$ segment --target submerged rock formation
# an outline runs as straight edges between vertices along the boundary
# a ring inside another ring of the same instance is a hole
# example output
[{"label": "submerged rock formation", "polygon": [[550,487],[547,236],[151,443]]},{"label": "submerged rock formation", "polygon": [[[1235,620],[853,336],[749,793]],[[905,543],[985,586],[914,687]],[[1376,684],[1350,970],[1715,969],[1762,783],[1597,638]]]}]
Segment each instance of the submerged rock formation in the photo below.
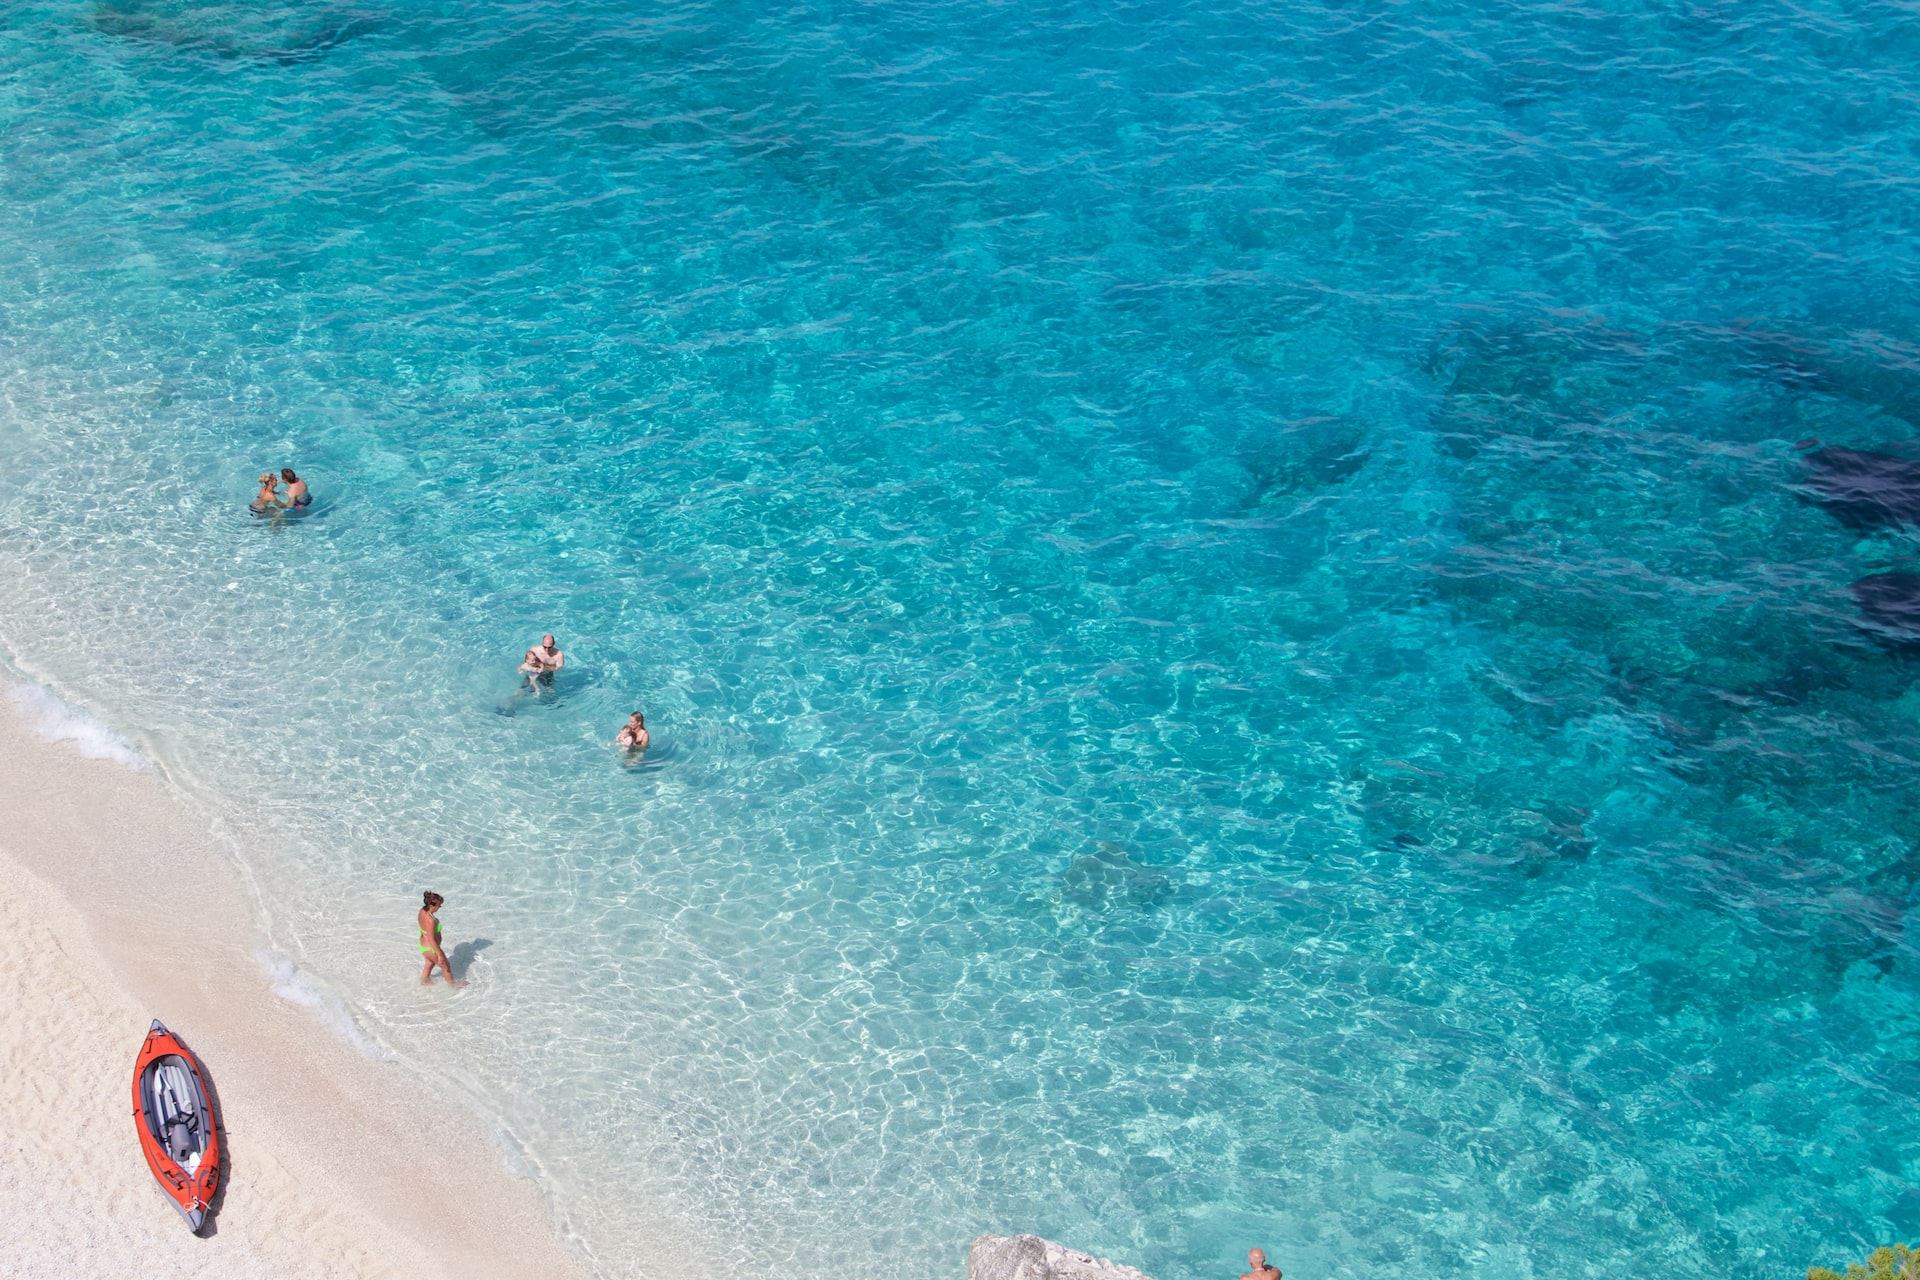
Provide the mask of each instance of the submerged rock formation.
[{"label": "submerged rock formation", "polygon": [[1134,861],[1120,845],[1104,841],[1096,852],[1075,858],[1061,878],[1061,900],[1096,911],[1126,908],[1145,909],[1159,905],[1171,893],[1172,885],[1167,877]]},{"label": "submerged rock formation", "polygon": [[968,1258],[968,1280],[1149,1280],[1139,1270],[1087,1255],[1034,1235],[1023,1234],[1011,1237],[981,1236],[973,1241]]},{"label": "submerged rock formation", "polygon": [[203,53],[230,60],[254,60],[292,66],[317,59],[347,41],[376,29],[375,19],[354,13],[320,14],[318,24],[263,13],[217,4],[158,5],[145,0],[100,0],[87,19],[87,25],[105,35]]},{"label": "submerged rock formation", "polygon": [[1865,577],[1853,583],[1851,589],[1872,634],[1884,643],[1901,648],[1920,646],[1920,574],[1905,572],[1888,572]]},{"label": "submerged rock formation", "polygon": [[1812,498],[1843,524],[1859,530],[1920,524],[1920,463],[1884,454],[1827,446],[1806,454],[1804,461],[1809,470],[1807,490]]}]

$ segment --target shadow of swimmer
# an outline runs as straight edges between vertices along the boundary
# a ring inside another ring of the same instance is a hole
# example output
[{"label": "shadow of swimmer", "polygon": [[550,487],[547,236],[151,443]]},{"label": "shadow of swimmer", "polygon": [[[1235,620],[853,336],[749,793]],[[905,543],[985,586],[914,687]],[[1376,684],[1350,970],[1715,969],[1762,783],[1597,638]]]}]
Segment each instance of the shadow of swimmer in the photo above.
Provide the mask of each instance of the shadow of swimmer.
[{"label": "shadow of swimmer", "polygon": [[492,939],[476,938],[471,940],[460,942],[447,952],[447,957],[452,974],[455,979],[465,979],[470,968],[480,952],[494,945]]}]

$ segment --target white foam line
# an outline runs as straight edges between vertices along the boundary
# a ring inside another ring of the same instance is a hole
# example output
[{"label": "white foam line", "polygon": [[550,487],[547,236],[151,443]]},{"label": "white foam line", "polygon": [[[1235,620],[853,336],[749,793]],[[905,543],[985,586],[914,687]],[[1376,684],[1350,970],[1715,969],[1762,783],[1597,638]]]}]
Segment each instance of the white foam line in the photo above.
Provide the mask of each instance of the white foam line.
[{"label": "white foam line", "polygon": [[279,998],[312,1011],[327,1028],[347,1041],[367,1057],[380,1061],[393,1061],[394,1055],[363,1032],[343,1000],[321,984],[303,973],[291,958],[276,950],[264,946],[256,949],[255,957],[269,977],[271,989]]},{"label": "white foam line", "polygon": [[132,742],[92,716],[71,706],[41,686],[22,683],[14,685],[9,691],[10,696],[25,711],[36,734],[50,743],[71,742],[80,755],[89,758],[110,760],[136,770],[150,771],[153,767]]}]

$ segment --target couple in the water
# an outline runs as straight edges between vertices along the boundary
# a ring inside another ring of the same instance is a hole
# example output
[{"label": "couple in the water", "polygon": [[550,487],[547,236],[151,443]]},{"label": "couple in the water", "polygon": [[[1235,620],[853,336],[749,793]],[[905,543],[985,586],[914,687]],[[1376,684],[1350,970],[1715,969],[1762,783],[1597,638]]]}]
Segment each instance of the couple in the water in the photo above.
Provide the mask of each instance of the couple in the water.
[{"label": "couple in the water", "polygon": [[[313,500],[306,482],[298,476],[290,466],[282,469],[278,477],[271,472],[262,473],[259,479],[260,488],[249,509],[257,516],[275,515],[287,510],[301,511],[310,506]],[[286,493],[284,499],[279,492],[279,485],[283,479],[286,485]]]}]

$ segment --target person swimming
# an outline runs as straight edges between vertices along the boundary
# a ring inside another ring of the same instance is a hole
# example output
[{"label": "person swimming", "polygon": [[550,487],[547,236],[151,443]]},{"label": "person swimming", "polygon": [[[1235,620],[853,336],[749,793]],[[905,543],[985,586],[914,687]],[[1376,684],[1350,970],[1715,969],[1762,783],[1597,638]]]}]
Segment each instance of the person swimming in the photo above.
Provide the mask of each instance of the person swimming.
[{"label": "person swimming", "polygon": [[617,734],[616,745],[635,755],[644,752],[650,744],[650,735],[646,729],[643,713],[639,711],[634,711],[627,722]]},{"label": "person swimming", "polygon": [[1264,1251],[1258,1248],[1249,1249],[1248,1258],[1249,1271],[1242,1276],[1239,1280],[1282,1280],[1282,1273],[1280,1269],[1267,1263]]},{"label": "person swimming", "polygon": [[279,498],[277,491],[277,478],[269,471],[259,477],[260,490],[248,508],[258,517],[276,514],[286,506]]},{"label": "person swimming", "polygon": [[307,483],[299,477],[291,467],[284,467],[280,474],[287,484],[287,507],[300,511],[312,505],[313,500]]},{"label": "person swimming", "polygon": [[551,684],[553,675],[564,666],[564,655],[558,648],[553,634],[544,634],[539,645],[527,651],[519,670],[527,675],[528,683],[537,688],[543,684]]},{"label": "person swimming", "polygon": [[429,985],[436,966],[442,971],[449,985],[460,988],[468,984],[466,980],[455,978],[441,944],[441,926],[435,915],[444,902],[442,895],[429,891],[423,893],[423,904],[418,914],[419,936],[418,947],[424,959],[424,966],[420,980],[421,985]]}]

